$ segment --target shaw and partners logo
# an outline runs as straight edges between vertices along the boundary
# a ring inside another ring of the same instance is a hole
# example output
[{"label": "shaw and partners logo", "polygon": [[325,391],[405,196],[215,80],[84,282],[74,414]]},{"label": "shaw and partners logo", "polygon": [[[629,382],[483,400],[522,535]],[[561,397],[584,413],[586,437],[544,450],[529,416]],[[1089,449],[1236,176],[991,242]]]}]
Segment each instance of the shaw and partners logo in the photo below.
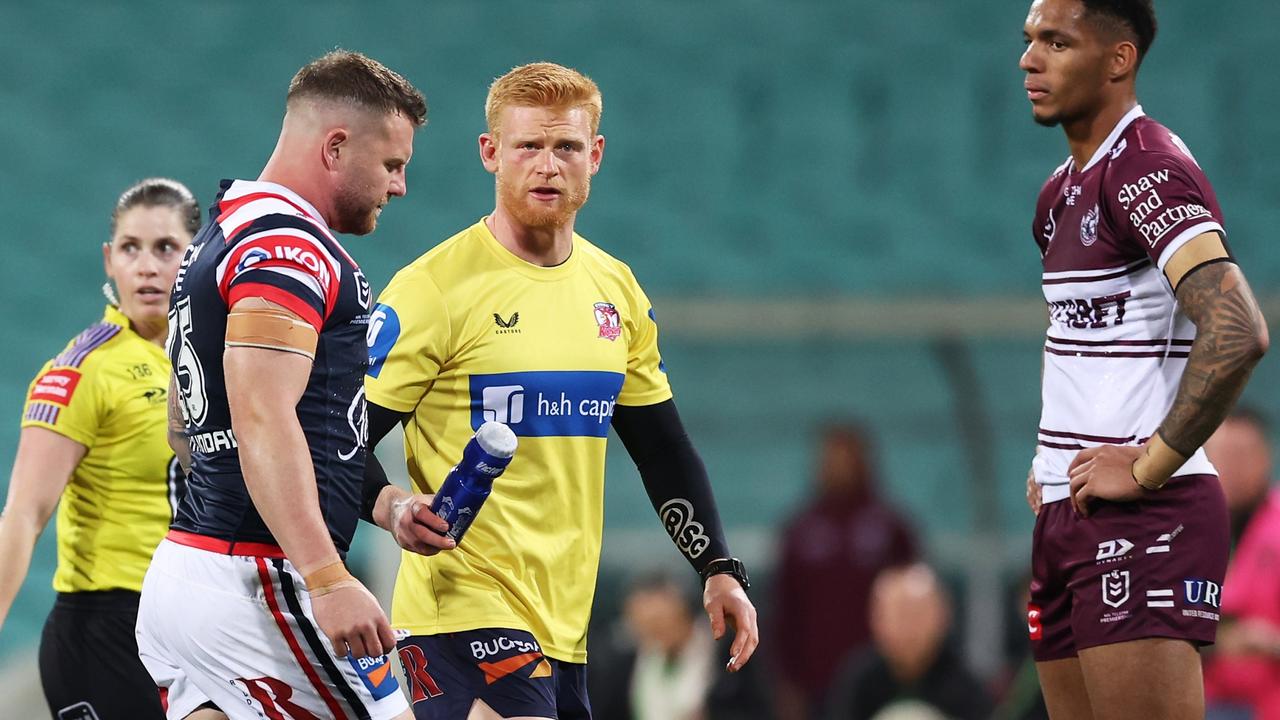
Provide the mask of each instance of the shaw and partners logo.
[{"label": "shaw and partners logo", "polygon": [[601,371],[533,371],[495,374],[479,374],[470,376],[471,416],[473,430],[487,421],[503,422],[521,437],[571,436],[588,437],[606,437],[624,377],[621,373]]}]

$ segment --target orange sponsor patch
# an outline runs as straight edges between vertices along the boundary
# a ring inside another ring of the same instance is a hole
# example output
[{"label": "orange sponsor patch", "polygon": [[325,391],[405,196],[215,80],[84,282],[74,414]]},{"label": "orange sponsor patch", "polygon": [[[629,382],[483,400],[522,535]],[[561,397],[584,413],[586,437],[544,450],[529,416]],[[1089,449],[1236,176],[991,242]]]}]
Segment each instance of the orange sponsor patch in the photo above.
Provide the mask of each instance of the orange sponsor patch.
[{"label": "orange sponsor patch", "polygon": [[543,655],[537,651],[514,656],[495,662],[484,662],[478,663],[478,667],[485,673],[486,684],[491,684],[530,664],[543,659]]}]

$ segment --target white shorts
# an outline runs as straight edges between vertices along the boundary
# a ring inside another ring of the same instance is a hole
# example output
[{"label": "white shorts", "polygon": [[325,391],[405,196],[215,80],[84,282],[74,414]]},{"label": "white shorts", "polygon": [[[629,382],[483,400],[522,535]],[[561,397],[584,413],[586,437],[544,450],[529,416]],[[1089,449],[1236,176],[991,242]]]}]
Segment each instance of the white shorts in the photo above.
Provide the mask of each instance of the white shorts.
[{"label": "white shorts", "polygon": [[[140,658],[166,701],[167,718],[178,720],[209,701],[233,720],[336,718],[352,720],[385,720],[405,711],[409,707],[391,670],[391,658],[353,660],[338,656],[312,616],[311,601],[299,574],[281,554],[267,551],[265,555],[226,555],[226,542],[182,533],[173,533],[158,546],[144,580],[136,630]],[[190,545],[222,549],[219,553]]]}]

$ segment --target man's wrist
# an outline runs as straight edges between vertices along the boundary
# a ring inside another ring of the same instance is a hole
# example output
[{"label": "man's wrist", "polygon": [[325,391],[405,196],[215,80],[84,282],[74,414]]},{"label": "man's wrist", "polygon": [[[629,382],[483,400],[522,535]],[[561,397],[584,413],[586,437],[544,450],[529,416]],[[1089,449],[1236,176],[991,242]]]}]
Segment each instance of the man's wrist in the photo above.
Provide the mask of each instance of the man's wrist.
[{"label": "man's wrist", "polygon": [[1152,436],[1143,447],[1141,453],[1135,460],[1131,467],[1131,473],[1135,483],[1145,490],[1156,491],[1162,488],[1173,474],[1185,464],[1187,457],[1171,447],[1165,442],[1157,431]]},{"label": "man's wrist", "polygon": [[337,560],[303,574],[304,583],[310,595],[314,599],[341,589],[359,586],[359,582],[350,573],[342,561]]},{"label": "man's wrist", "polygon": [[700,571],[704,586],[714,575],[727,575],[737,581],[742,587],[744,591],[750,588],[749,578],[742,562],[736,558],[717,558],[707,563]]},{"label": "man's wrist", "polygon": [[375,502],[372,517],[376,525],[389,532],[394,532],[396,509],[396,503],[407,499],[411,496],[409,492],[393,484],[388,484],[382,488]]}]

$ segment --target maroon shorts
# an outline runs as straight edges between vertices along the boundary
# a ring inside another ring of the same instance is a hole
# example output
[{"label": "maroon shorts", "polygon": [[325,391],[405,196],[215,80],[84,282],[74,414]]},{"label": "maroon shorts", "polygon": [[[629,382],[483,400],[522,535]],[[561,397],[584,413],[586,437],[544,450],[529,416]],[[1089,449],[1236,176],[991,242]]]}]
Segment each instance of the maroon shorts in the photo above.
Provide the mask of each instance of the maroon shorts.
[{"label": "maroon shorts", "polygon": [[1172,478],[1164,488],[1137,501],[1124,503],[1093,500],[1089,518],[1078,517],[1068,499],[1044,505],[1036,520],[1032,552],[1032,578],[1027,620],[1034,657],[1038,662],[1074,657],[1080,649],[1146,638],[1159,637],[1186,639],[1198,645],[1213,643],[1218,623],[1221,589],[1229,554],[1229,521],[1220,482],[1214,475],[1189,475]]}]

